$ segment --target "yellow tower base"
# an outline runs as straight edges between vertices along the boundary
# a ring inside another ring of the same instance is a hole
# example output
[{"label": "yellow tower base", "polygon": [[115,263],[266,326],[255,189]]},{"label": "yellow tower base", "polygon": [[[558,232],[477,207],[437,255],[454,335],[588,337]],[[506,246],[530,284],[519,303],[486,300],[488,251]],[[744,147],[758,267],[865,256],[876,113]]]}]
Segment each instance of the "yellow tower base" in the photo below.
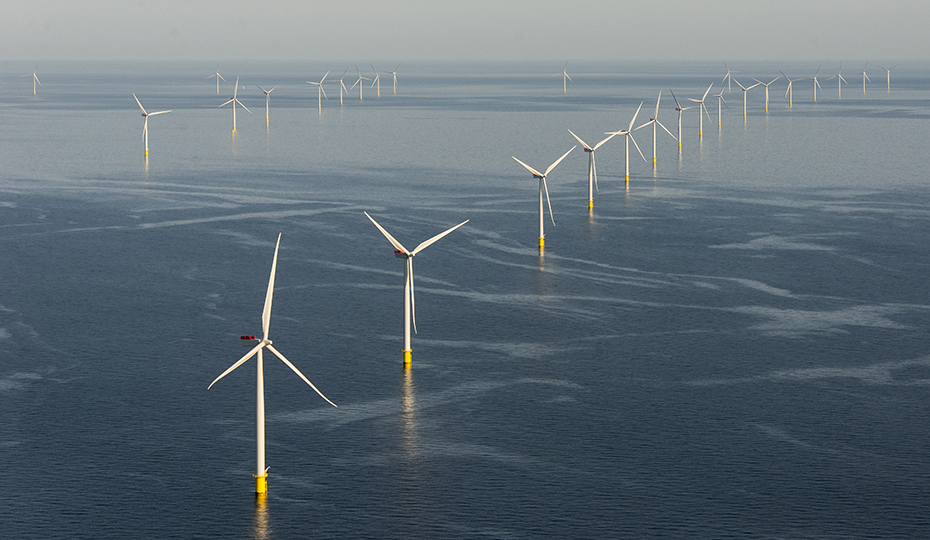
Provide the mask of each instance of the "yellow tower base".
[{"label": "yellow tower base", "polygon": [[589,200],[588,203],[589,210],[593,209],[593,200]]},{"label": "yellow tower base", "polygon": [[255,491],[256,495],[263,495],[267,493],[267,474],[266,472],[263,476],[252,475],[255,479]]},{"label": "yellow tower base", "polygon": [[541,237],[537,240],[539,240],[539,248],[540,250],[544,249],[544,239],[545,238]]},{"label": "yellow tower base", "polygon": [[404,365],[405,367],[409,367],[411,363],[412,359],[412,350],[403,350],[403,359]]}]

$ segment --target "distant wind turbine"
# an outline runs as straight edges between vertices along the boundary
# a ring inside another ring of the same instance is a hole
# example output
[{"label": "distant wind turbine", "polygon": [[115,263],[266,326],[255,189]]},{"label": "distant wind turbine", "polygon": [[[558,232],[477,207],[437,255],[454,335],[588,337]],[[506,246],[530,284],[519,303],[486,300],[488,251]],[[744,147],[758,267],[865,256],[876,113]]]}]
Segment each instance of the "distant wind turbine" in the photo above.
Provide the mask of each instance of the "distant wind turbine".
[{"label": "distant wind turbine", "polygon": [[391,235],[366,212],[363,212],[395,248],[395,257],[405,259],[404,310],[404,344],[403,355],[405,367],[410,367],[412,354],[410,328],[412,318],[414,331],[416,332],[415,302],[413,268],[413,257],[426,248],[445,236],[467,223],[469,219],[423,242],[411,251],[407,249]]},{"label": "distant wind turbine", "polygon": [[208,386],[208,390],[217,382],[257,354],[256,427],[256,471],[254,475],[255,481],[255,494],[264,495],[267,491],[267,469],[265,463],[265,429],[263,367],[263,349],[267,349],[276,356],[325,400],[335,407],[336,405],[325,396],[288,360],[272,346],[272,342],[269,338],[270,319],[278,250],[280,243],[281,235],[279,234],[275,250],[262,316],[262,326],[263,336],[261,341],[255,340],[253,336],[242,336],[245,344],[257,343],[249,352],[220,375]]},{"label": "distant wind turbine", "polygon": [[722,129],[722,116],[721,103],[729,109],[728,104],[727,105],[723,96],[723,92],[722,89],[720,93],[713,95],[718,98],[718,130]]},{"label": "distant wind turbine", "polygon": [[844,83],[848,84],[848,82],[842,77],[841,72],[841,63],[840,68],[837,75],[826,80],[838,79],[838,99],[841,99],[841,85]]},{"label": "distant wind turbine", "polygon": [[728,91],[732,91],[732,73],[738,73],[738,71],[734,71],[730,70],[726,63],[727,62],[723,62],[727,71],[725,76],[721,82],[728,82]]},{"label": "distant wind turbine", "polygon": [[890,71],[895,68],[899,64],[896,64],[890,68],[885,68],[881,66],[879,66],[881,70],[882,69],[886,71],[887,79],[887,90],[890,91]]},{"label": "distant wind turbine", "polygon": [[220,74],[218,70],[218,63],[216,69],[215,74],[209,76],[204,79],[216,78],[216,92],[218,96],[219,94],[219,81],[222,80],[226,82],[224,78]]},{"label": "distant wind turbine", "polygon": [[747,99],[747,95],[748,91],[763,83],[757,83],[748,87],[744,87],[737,81],[735,81],[743,92],[743,117],[745,122],[747,115],[747,105],[746,107]]},{"label": "distant wind turbine", "polygon": [[865,94],[866,86],[866,81],[871,82],[866,72],[867,65],[867,61],[861,73],[862,77],[862,84],[863,94]]},{"label": "distant wind turbine", "polygon": [[38,65],[37,63],[36,67],[32,73],[23,75],[20,77],[30,77],[30,75],[33,79],[33,92],[35,96],[37,94],[36,89],[36,84],[41,85],[41,84],[37,76],[37,69]]},{"label": "distant wind turbine", "polygon": [[318,88],[318,107],[321,112],[322,106],[322,98],[325,97],[325,92],[323,89],[323,83],[330,72],[328,71],[321,80],[320,82],[306,81],[309,84],[316,85]]},{"label": "distant wind turbine", "polygon": [[380,97],[380,74],[370,63],[370,66],[374,72],[375,76],[370,87],[375,87],[377,84],[377,96]]},{"label": "distant wind turbine", "polygon": [[270,95],[270,93],[278,86],[275,86],[268,90],[265,90],[262,86],[256,85],[259,89],[263,91],[263,92],[266,97],[266,124],[270,123],[269,122]]},{"label": "distant wind turbine", "polygon": [[752,78],[758,83],[764,86],[765,90],[765,112],[768,113],[769,93],[769,85],[773,84],[776,81],[782,77],[780,76],[774,79],[768,83],[765,83],[755,78]]},{"label": "distant wind turbine", "polygon": [[813,99],[816,103],[817,99],[817,92],[818,86],[822,91],[822,86],[819,84],[817,76],[821,67],[820,65],[812,78],[813,82]]},{"label": "distant wind turbine", "polygon": [[658,95],[654,116],[647,122],[636,128],[637,130],[647,126],[652,125],[653,129],[653,167],[655,170],[657,163],[657,126],[665,130],[672,138],[676,138],[657,118],[659,110],[659,105],[661,98],[661,89]]},{"label": "distant wind turbine", "polygon": [[251,111],[245,106],[237,99],[237,95],[239,78],[237,76],[234,92],[234,96],[229,100],[221,105],[219,106],[222,107],[232,103],[233,123],[233,127],[232,131],[235,132],[236,130],[236,104],[238,104],[251,114]]},{"label": "distant wind turbine", "polygon": [[150,116],[172,112],[172,110],[159,111],[148,113],[141,104],[141,103],[133,92],[133,96],[142,111],[142,115],[144,119],[143,131],[144,151],[144,155],[147,159],[149,153],[148,142],[148,132],[147,127],[148,117]]},{"label": "distant wind turbine", "polygon": [[348,94],[348,90],[345,86],[343,81],[344,77],[348,70],[348,67],[347,67],[342,77],[341,76],[338,80],[340,87],[340,104],[343,104],[343,90],[347,96]]},{"label": "distant wind turbine", "polygon": [[790,79],[781,71],[783,77],[788,81],[788,88],[787,86],[785,97],[789,99],[789,107],[793,106],[793,83],[805,79],[805,78]]},{"label": "distant wind turbine", "polygon": [[582,144],[584,151],[589,154],[588,181],[588,194],[589,210],[593,209],[593,194],[595,189],[597,189],[597,176],[595,158],[595,150],[615,136],[616,134],[611,134],[593,146],[587,144],[569,129],[569,133],[579,142]]},{"label": "distant wind turbine", "polygon": [[676,111],[678,111],[678,133],[677,138],[678,142],[679,154],[681,153],[682,139],[682,117],[683,111],[693,107],[681,107],[681,105],[672,91],[670,91],[676,103]]},{"label": "distant wind turbine", "polygon": [[625,182],[629,184],[629,143],[632,139],[634,145],[644,161],[645,163],[647,161],[632,136],[633,125],[637,116],[641,109],[643,102],[641,102],[629,124],[627,129],[623,129],[616,132],[610,132],[605,134],[610,134],[625,135]]},{"label": "distant wind turbine", "polygon": [[400,64],[398,64],[393,71],[389,71],[385,72],[385,74],[389,74],[393,76],[393,93],[396,94],[397,73],[397,69],[398,69]]},{"label": "distant wind turbine", "polygon": [[702,137],[703,131],[703,117],[700,113],[703,111],[710,121],[709,113],[707,111],[706,107],[705,100],[709,92],[713,85],[713,83],[711,83],[700,100],[692,98],[687,98],[693,102],[698,103],[699,111],[699,137]]},{"label": "distant wind turbine", "polygon": [[372,80],[371,79],[361,76],[360,72],[356,66],[357,70],[358,78],[356,82],[350,88],[354,88],[358,84],[360,91],[360,100],[364,99],[363,98],[363,85],[362,81]]},{"label": "distant wind turbine", "polygon": [[543,174],[539,172],[525,163],[512,156],[512,158],[533,174],[533,177],[539,179],[539,250],[544,249],[544,224],[543,195],[545,194],[546,201],[549,208],[549,212],[553,225],[555,225],[550,202],[546,180],[548,174],[570,153],[576,148],[577,144],[549,166]]},{"label": "distant wind turbine", "polygon": [[561,74],[563,77],[563,93],[567,93],[567,84],[566,80],[570,81],[572,80],[568,74],[567,73],[567,62],[566,62],[562,72]]}]

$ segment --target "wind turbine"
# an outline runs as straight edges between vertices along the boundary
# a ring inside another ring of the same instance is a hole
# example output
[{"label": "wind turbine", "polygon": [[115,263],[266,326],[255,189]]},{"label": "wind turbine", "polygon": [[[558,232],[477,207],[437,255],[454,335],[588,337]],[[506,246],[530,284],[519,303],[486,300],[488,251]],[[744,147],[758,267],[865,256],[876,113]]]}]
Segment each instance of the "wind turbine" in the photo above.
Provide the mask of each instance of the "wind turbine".
[{"label": "wind turbine", "polygon": [[756,81],[760,84],[764,86],[765,90],[765,112],[768,113],[769,93],[769,85],[773,84],[776,81],[782,77],[780,76],[774,79],[768,83],[765,83],[755,78],[752,79]]},{"label": "wind turbine", "polygon": [[[262,316],[262,322],[263,338],[245,355],[220,375],[208,386],[208,390],[218,381],[257,354],[256,424],[256,472],[253,476],[255,480],[255,494],[260,495],[267,493],[267,469],[265,463],[264,401],[263,366],[263,349],[267,349],[276,356],[325,400],[335,407],[336,405],[322,394],[294,365],[272,346],[272,341],[268,338],[277,258],[281,235],[280,232],[277,241]],[[252,341],[257,341],[251,336],[242,336],[248,345]]]},{"label": "wind turbine", "polygon": [[823,66],[819,66],[815,73],[816,74],[812,77],[813,83],[813,99],[816,103],[817,99],[817,92],[818,86],[822,91],[822,86],[819,84],[817,76],[819,69]]},{"label": "wind turbine", "polygon": [[33,79],[33,92],[35,96],[36,94],[36,84],[41,85],[41,84],[37,76],[37,69],[38,65],[37,63],[36,67],[32,73],[23,75],[20,77],[27,77],[31,76]]},{"label": "wind turbine", "polygon": [[370,67],[374,70],[375,76],[370,87],[375,87],[377,84],[377,96],[380,97],[380,74],[370,63]]},{"label": "wind turbine", "polygon": [[797,82],[806,78],[789,79],[783,72],[781,72],[783,77],[785,77],[788,82],[788,88],[787,86],[785,97],[789,98],[789,107],[793,106],[793,82]]},{"label": "wind turbine", "polygon": [[664,130],[674,139],[674,136],[664,125],[659,122],[657,118],[659,110],[659,105],[661,97],[661,91],[660,89],[657,101],[654,116],[646,123],[636,128],[637,130],[651,124],[653,127],[653,167],[656,168],[657,160],[656,146],[657,146],[657,126],[661,127]]},{"label": "wind turbine", "polygon": [[512,158],[532,173],[533,177],[539,179],[539,250],[544,249],[544,224],[543,195],[545,192],[546,201],[549,208],[549,212],[553,225],[555,225],[550,203],[546,180],[548,174],[570,153],[575,149],[577,145],[575,145],[547,168],[545,173],[541,173],[513,156]]},{"label": "wind turbine", "polygon": [[748,87],[744,87],[737,81],[735,81],[742,90],[743,92],[743,116],[745,122],[747,115],[747,109],[746,105],[747,99],[747,94],[749,90],[763,83],[757,83]]},{"label": "wind turbine", "polygon": [[148,155],[148,134],[147,127],[148,117],[154,115],[162,114],[172,112],[172,110],[159,111],[148,113],[141,104],[141,103],[133,92],[133,96],[142,111],[142,115],[144,119],[143,131],[144,151],[144,155],[147,159]]},{"label": "wind turbine", "polygon": [[738,71],[731,71],[725,62],[723,62],[727,71],[725,77],[721,80],[728,83],[728,91],[732,91],[732,73],[738,73]]},{"label": "wind turbine", "polygon": [[706,106],[704,102],[709,92],[713,85],[713,83],[711,83],[701,99],[699,100],[692,98],[687,98],[691,101],[699,104],[699,119],[700,119],[699,126],[699,137],[702,137],[703,131],[703,116],[700,115],[700,112],[703,111],[707,116],[710,121],[709,114],[706,109]]},{"label": "wind turbine", "polygon": [[391,74],[393,77],[393,93],[396,94],[397,71],[397,67],[398,69],[400,64],[398,64],[393,71],[388,71],[384,73],[387,74]]},{"label": "wind turbine", "polygon": [[325,97],[325,92],[322,85],[329,73],[328,71],[321,80],[320,82],[306,81],[309,85],[310,84],[318,86],[318,107],[321,112],[321,108],[322,98]]},{"label": "wind turbine", "polygon": [[678,119],[678,134],[677,138],[678,142],[679,154],[681,151],[681,144],[682,122],[682,117],[683,111],[693,107],[682,107],[671,89],[670,92],[675,100],[676,104],[676,108],[675,110],[679,112]]},{"label": "wind turbine", "polygon": [[343,102],[343,92],[344,90],[346,95],[348,94],[348,90],[345,86],[343,80],[346,73],[347,73],[348,67],[347,68],[344,72],[343,76],[338,80],[340,87],[340,103],[342,106]]},{"label": "wind turbine", "polygon": [[885,68],[879,65],[880,68],[886,71],[887,79],[887,90],[890,91],[890,71],[895,68],[899,64],[896,64],[890,68]]},{"label": "wind turbine", "polygon": [[641,102],[629,124],[627,129],[619,130],[613,134],[620,134],[625,136],[625,182],[629,184],[629,144],[630,140],[633,140],[634,145],[645,162],[647,161],[632,136],[632,127],[644,102]]},{"label": "wind turbine", "polygon": [[713,95],[718,98],[718,130],[722,129],[722,123],[721,118],[722,116],[721,103],[729,108],[725,101],[723,97],[723,92],[722,89],[720,93]]},{"label": "wind turbine", "polygon": [[445,236],[462,226],[470,220],[467,220],[419,244],[415,249],[409,251],[391,235],[366,212],[363,212],[395,248],[395,257],[406,259],[404,293],[404,346],[403,355],[405,367],[409,367],[411,362],[410,326],[412,318],[414,331],[417,332],[415,318],[415,303],[413,269],[413,259],[415,255]]},{"label": "wind turbine", "polygon": [[563,77],[563,93],[567,93],[567,84],[566,80],[570,81],[572,80],[568,74],[567,73],[567,61],[566,63],[561,74]]},{"label": "wind turbine", "polygon": [[356,66],[357,70],[358,78],[356,82],[349,89],[353,88],[357,85],[359,86],[360,90],[360,100],[364,99],[363,98],[363,85],[362,81],[365,80],[371,80],[371,79],[361,76],[360,72]]},{"label": "wind turbine", "polygon": [[593,209],[593,195],[594,191],[597,187],[597,182],[595,156],[595,150],[605,143],[616,135],[616,133],[610,135],[593,146],[593,147],[587,144],[569,129],[569,133],[579,142],[582,144],[584,151],[589,154],[588,188],[589,196],[589,210]]},{"label": "wind turbine", "polygon": [[838,79],[838,98],[841,99],[841,84],[845,83],[848,84],[848,82],[842,77],[841,72],[841,65],[840,63],[840,68],[837,75],[826,80]]},{"label": "wind turbine", "polygon": [[216,90],[218,96],[219,94],[219,82],[221,79],[225,82],[226,82],[224,78],[220,74],[218,70],[218,63],[217,66],[215,74],[209,76],[204,79],[216,78]]},{"label": "wind turbine", "polygon": [[270,93],[278,86],[275,86],[268,90],[265,90],[262,86],[256,85],[260,90],[262,90],[266,97],[266,124],[269,123],[269,117],[270,97]]},{"label": "wind turbine", "polygon": [[870,83],[871,81],[866,73],[867,61],[866,63],[861,74],[862,76],[862,81],[863,95],[865,92],[865,88],[867,79]]},{"label": "wind turbine", "polygon": [[230,103],[232,104],[233,120],[233,127],[232,131],[235,132],[236,130],[236,105],[237,103],[241,106],[251,114],[251,111],[240,102],[237,98],[238,84],[239,79],[237,76],[234,92],[234,96],[229,100],[221,105],[219,106],[222,107]]}]

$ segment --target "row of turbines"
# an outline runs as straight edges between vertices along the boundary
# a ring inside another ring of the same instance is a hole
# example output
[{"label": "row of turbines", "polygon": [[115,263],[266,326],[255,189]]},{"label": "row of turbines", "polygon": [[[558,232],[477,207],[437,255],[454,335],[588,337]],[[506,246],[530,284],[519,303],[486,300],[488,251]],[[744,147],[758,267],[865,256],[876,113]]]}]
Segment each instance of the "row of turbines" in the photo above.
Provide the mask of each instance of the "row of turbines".
[{"label": "row of turbines", "polygon": [[[256,496],[266,497],[268,472],[265,457],[265,427],[263,361],[263,351],[267,350],[284,363],[329,404],[336,407],[301,371],[273,346],[269,335],[274,283],[281,237],[279,232],[276,244],[262,314],[262,337],[242,336],[242,343],[252,348],[210,383],[208,390],[220,380],[252,358],[256,357],[256,463],[254,477]],[[466,224],[466,220],[432,237],[409,250],[395,238],[368,213],[363,212],[394,248],[395,257],[405,260],[404,283],[404,340],[403,359],[405,368],[409,368],[412,360],[411,326],[416,333],[415,300],[413,270],[413,258],[429,246]],[[658,164],[656,150],[659,127],[672,137],[677,138],[658,119],[662,94],[660,89],[657,99],[654,114],[648,121],[633,128],[643,105],[642,101],[626,128],[605,133],[606,137],[591,146],[569,129],[571,136],[579,142],[588,154],[588,209],[593,211],[593,194],[597,186],[595,151],[617,135],[625,138],[625,182],[629,184],[629,143],[632,142],[644,161],[647,161],[632,135],[634,131],[652,126],[653,135],[653,168]],[[539,249],[544,250],[544,229],[543,196],[546,201],[553,224],[554,220],[546,181],[547,177],[577,146],[576,144],[541,172],[513,156],[511,157],[530,172],[539,182]],[[700,99],[687,98],[696,105],[683,107],[672,91],[678,117],[678,148],[681,153],[681,119],[683,110],[698,107],[701,119],[699,135],[703,135],[703,116],[710,118],[705,102],[712,88],[713,82]],[[754,79],[757,83],[746,88],[731,76],[734,72],[728,69],[722,82],[735,83],[743,90],[744,104],[744,119],[746,115],[745,97],[749,89],[762,85],[766,90],[766,112],[768,108],[768,87],[783,76],[788,82],[786,97],[791,95],[792,84],[800,79],[790,79],[783,74],[767,83]],[[721,125],[721,104],[725,104],[722,90],[713,96],[718,98],[718,129]],[[136,97],[145,117],[170,111],[146,112]],[[238,102],[235,92],[233,98],[225,103],[234,105]],[[564,82],[570,80],[567,72],[563,70]],[[815,87],[819,86],[814,75]],[[147,123],[143,129],[147,135]],[[890,68],[888,85],[890,90]],[[325,75],[322,80],[317,84],[322,85]],[[264,92],[268,95],[273,89]],[[220,77],[218,69],[215,76]]]}]

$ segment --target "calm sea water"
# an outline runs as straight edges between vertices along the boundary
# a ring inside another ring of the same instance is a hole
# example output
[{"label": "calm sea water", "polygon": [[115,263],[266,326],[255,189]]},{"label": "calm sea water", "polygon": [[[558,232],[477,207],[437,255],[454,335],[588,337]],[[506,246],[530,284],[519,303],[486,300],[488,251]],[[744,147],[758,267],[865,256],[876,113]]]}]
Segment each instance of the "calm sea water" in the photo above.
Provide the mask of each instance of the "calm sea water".
[{"label": "calm sea water", "polygon": [[[926,151],[930,144],[930,64],[903,64],[893,70],[891,92],[876,69],[865,94],[848,63],[842,100],[837,99],[832,63],[820,69],[824,88],[813,103],[810,80],[796,82],[793,107],[786,106],[784,79],[772,85],[768,115],[759,88],[750,91],[745,123],[740,92],[727,92],[722,129],[717,130],[715,97],[700,141],[696,108],[683,112],[683,149],[661,133],[655,171],[634,152],[629,187],[623,184],[623,144],[617,137],[598,150],[599,187],[592,214],[587,211],[587,156],[578,148],[548,177],[556,226],[547,221],[545,256],[536,249],[537,183],[510,156],[543,169],[574,144],[567,128],[591,143],[626,125],[642,101],[637,125],[649,119],[661,88],[660,122],[678,130],[671,89],[680,100],[719,92],[722,64],[569,64],[569,93],[562,93],[561,64],[400,64],[396,95],[389,80],[338,102],[339,63],[219,65],[227,81],[216,96],[211,64],[40,64],[38,96],[32,96],[28,64],[0,63],[0,458],[6,467],[0,519],[4,537],[17,538],[871,538],[912,538],[930,535],[930,438],[926,420],[930,403],[930,211]],[[334,410],[269,354],[265,369],[269,498],[257,505],[253,496],[255,363],[248,363],[208,391],[206,385],[244,353],[237,336],[261,333],[260,315],[277,233],[283,232],[271,329],[275,345],[340,407]],[[472,221],[416,257],[417,325],[411,371],[401,369],[403,264],[361,211],[366,210],[409,248],[466,218]],[[820,63],[746,63],[737,78],[811,77]],[[142,123],[132,93],[150,110],[174,110],[150,119],[150,158],[143,160]],[[240,75],[238,129],[233,137],[227,101]],[[328,69],[327,99],[319,112],[314,86]],[[274,86],[268,127],[259,86]],[[647,158],[651,158],[651,129],[634,133]]]}]

